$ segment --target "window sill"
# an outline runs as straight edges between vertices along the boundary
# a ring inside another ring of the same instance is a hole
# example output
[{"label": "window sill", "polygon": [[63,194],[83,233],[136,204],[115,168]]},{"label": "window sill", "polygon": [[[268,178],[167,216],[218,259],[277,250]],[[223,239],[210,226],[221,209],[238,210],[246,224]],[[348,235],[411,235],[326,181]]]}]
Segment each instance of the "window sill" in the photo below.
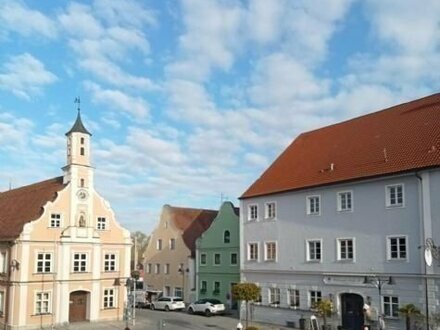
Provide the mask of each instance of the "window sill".
[{"label": "window sill", "polygon": [[35,317],[36,316],[48,316],[53,314],[50,312],[46,312],[48,313],[37,313],[30,315]]},{"label": "window sill", "polygon": [[266,217],[265,216],[264,221],[274,221],[278,219],[275,217]]},{"label": "window sill", "polygon": [[400,204],[398,205],[386,205],[386,209],[396,209],[405,208],[405,205],[404,204]]}]

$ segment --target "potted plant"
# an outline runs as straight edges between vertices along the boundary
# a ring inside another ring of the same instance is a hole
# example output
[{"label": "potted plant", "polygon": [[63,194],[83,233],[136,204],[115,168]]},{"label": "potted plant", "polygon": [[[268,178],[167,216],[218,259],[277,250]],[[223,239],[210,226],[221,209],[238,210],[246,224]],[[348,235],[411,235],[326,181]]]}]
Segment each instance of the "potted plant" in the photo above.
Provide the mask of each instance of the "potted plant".
[{"label": "potted plant", "polygon": [[313,304],[313,309],[317,312],[318,316],[322,318],[323,322],[322,329],[325,330],[330,330],[331,326],[327,324],[327,318],[332,316],[333,310],[333,304],[331,300],[326,298],[325,298]]},{"label": "potted plant", "polygon": [[405,317],[406,330],[410,330],[411,328],[411,320],[413,320],[416,318],[421,316],[421,312],[419,308],[418,308],[413,304],[406,304],[399,308],[399,314],[400,314]]}]

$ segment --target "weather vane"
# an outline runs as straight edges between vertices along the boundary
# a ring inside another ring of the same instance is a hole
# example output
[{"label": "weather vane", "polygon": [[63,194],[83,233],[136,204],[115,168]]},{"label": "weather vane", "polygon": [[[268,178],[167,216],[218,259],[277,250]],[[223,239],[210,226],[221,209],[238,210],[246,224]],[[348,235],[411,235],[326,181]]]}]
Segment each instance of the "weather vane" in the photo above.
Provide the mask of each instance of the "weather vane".
[{"label": "weather vane", "polygon": [[80,98],[79,96],[75,98],[74,103],[78,105],[77,107],[77,111],[80,112]]}]

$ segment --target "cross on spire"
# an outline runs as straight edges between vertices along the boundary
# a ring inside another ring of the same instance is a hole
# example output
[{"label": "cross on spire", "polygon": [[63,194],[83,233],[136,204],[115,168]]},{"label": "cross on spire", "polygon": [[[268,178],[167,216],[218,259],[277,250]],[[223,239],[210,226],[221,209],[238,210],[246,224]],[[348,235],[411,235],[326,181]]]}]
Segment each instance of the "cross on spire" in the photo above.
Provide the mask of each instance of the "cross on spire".
[{"label": "cross on spire", "polygon": [[75,98],[74,103],[77,104],[77,111],[80,112],[80,98],[79,96]]}]

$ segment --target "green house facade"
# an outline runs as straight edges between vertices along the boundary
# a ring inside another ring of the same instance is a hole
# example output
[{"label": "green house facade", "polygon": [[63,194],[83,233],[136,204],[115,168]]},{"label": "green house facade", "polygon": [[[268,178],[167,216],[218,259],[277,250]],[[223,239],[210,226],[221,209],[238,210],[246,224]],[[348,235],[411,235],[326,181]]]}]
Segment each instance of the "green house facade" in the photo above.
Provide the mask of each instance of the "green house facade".
[{"label": "green house facade", "polygon": [[217,216],[214,220],[211,225],[196,241],[196,284],[197,298],[215,298],[221,301],[230,308],[236,308],[236,303],[232,300],[231,289],[233,285],[240,282],[239,223],[239,215],[238,208],[235,208],[231,202],[225,202],[222,205]]}]

